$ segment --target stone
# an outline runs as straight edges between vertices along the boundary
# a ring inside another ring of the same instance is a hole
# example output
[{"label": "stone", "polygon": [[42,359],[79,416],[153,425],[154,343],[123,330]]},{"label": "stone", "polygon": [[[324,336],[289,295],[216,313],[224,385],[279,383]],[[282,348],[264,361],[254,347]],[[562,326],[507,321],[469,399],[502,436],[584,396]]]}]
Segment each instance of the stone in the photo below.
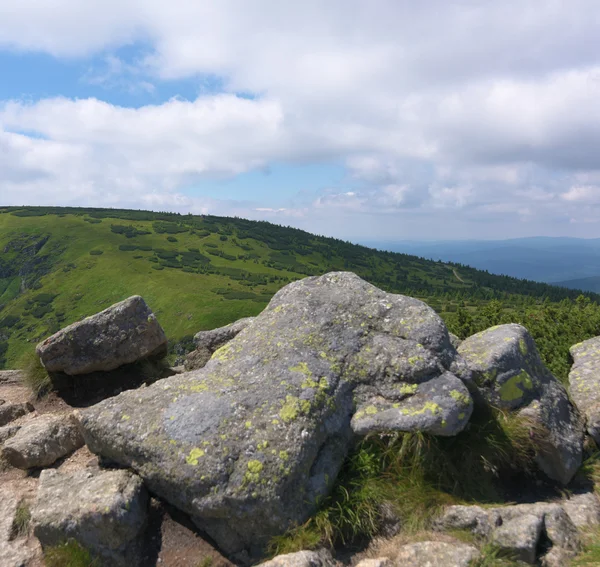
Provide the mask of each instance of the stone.
[{"label": "stone", "polygon": [[393,567],[393,563],[389,558],[385,557],[376,558],[364,559],[358,562],[354,567]]},{"label": "stone", "polygon": [[394,562],[397,567],[402,567],[406,566],[415,567],[435,567],[439,566],[450,567],[469,567],[473,561],[477,560],[480,556],[479,551],[473,546],[465,544],[440,542],[436,541],[425,541],[404,545],[400,548]]},{"label": "stone", "polygon": [[563,507],[557,504],[550,505],[544,515],[544,528],[547,536],[554,546],[572,552],[577,552],[581,548],[581,544],[577,528],[573,523]]},{"label": "stone", "polygon": [[35,554],[35,550],[26,545],[26,540],[12,540],[13,523],[20,499],[19,495],[15,493],[7,487],[0,487],[0,567],[26,567],[33,558]]},{"label": "stone", "polygon": [[0,427],[0,444],[4,443],[8,439],[16,434],[20,430],[21,426],[14,424],[11,424]]},{"label": "stone", "polygon": [[597,443],[600,444],[600,337],[595,337],[570,347],[570,353],[574,362],[569,374],[569,380],[570,394],[573,401],[585,418],[587,430]]},{"label": "stone", "polygon": [[543,521],[539,516],[531,514],[523,514],[505,522],[494,530],[492,537],[492,541],[500,550],[513,554],[517,559],[531,564],[535,563],[536,557],[536,549],[542,531]]},{"label": "stone", "polygon": [[110,470],[89,469],[64,473],[54,470],[45,470],[41,473],[37,497],[32,510],[32,523],[34,533],[44,548],[57,545],[66,539],[74,539],[93,554],[101,558],[105,565],[120,567],[138,567],[141,562],[141,534],[147,522],[148,495],[140,478],[127,470]]},{"label": "stone", "polygon": [[501,518],[499,513],[492,509],[485,509],[479,506],[454,505],[448,507],[443,511],[442,515],[434,520],[434,528],[441,531],[464,530],[468,530],[475,535],[484,538],[488,538],[494,529],[501,524]]},{"label": "stone", "polygon": [[557,547],[553,547],[542,557],[540,563],[541,567],[566,567],[570,565],[575,554],[571,551]]},{"label": "stone", "polygon": [[197,348],[187,355],[184,364],[185,370],[189,371],[198,369],[204,367],[214,352],[238,335],[243,330],[250,326],[255,318],[253,317],[247,317],[225,326],[211,330],[198,332],[194,337],[194,342]]},{"label": "stone", "polygon": [[600,501],[594,491],[574,494],[562,501],[562,506],[574,525],[578,528],[583,528],[594,527],[600,525]]},{"label": "stone", "polygon": [[40,416],[23,425],[17,433],[6,441],[2,448],[2,456],[14,467],[24,469],[49,466],[62,457],[83,446],[84,442],[77,420],[72,414],[61,415],[49,414]]},{"label": "stone", "polygon": [[458,336],[452,333],[449,333],[449,336],[451,344],[455,347],[454,348],[458,349],[459,345],[463,342]]},{"label": "stone", "polygon": [[3,403],[0,407],[0,426],[4,426],[13,421],[35,410],[30,403],[26,402],[27,403]]},{"label": "stone", "polygon": [[279,555],[268,561],[262,563],[257,567],[332,567],[336,564],[328,550],[320,550],[318,551],[303,551],[287,554]]},{"label": "stone", "polygon": [[443,321],[429,306],[415,299],[383,292],[353,274],[341,272],[300,280],[282,288],[251,325],[215,352],[204,368],[164,379],[142,389],[122,393],[80,412],[84,437],[90,450],[109,460],[136,471],[154,493],[191,516],[198,527],[209,535],[227,555],[247,552],[256,557],[270,538],[308,519],[329,492],[355,436],[385,430],[413,431],[419,428],[441,435],[455,435],[467,425],[473,404],[466,386],[449,372],[457,357]]},{"label": "stone", "polygon": [[564,484],[571,480],[581,464],[583,447],[583,425],[579,414],[573,406],[565,389],[544,365],[532,337],[524,327],[515,323],[493,327],[468,338],[458,347],[458,352],[466,362],[472,373],[472,378],[478,390],[480,398],[492,406],[507,410],[518,410],[523,417],[531,421],[536,443],[536,461],[539,467],[547,476]]},{"label": "stone", "polygon": [[140,296],[134,296],[115,304],[103,311],[66,327],[37,345],[36,352],[47,371],[55,373],[60,372],[70,375],[78,375],[101,371],[110,371],[124,365],[147,358],[165,356],[167,347],[167,338],[155,316]]}]

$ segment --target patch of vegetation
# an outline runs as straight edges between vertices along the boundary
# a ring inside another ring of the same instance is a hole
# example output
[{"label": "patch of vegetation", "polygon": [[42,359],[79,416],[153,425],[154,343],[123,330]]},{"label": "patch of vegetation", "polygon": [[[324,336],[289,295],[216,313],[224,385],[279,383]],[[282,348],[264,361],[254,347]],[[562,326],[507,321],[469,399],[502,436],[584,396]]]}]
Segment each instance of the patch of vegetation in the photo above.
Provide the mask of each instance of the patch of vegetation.
[{"label": "patch of vegetation", "polygon": [[70,540],[62,544],[44,549],[44,559],[46,567],[100,567],[100,562],[92,557],[89,551],[87,550],[74,540]]},{"label": "patch of vegetation", "polygon": [[535,453],[531,422],[526,421],[513,414],[481,409],[473,415],[470,428],[453,437],[445,438],[416,433],[409,433],[370,437],[361,442],[346,461],[330,495],[311,519],[282,536],[273,538],[269,549],[273,555],[314,548],[324,545],[332,547],[339,544],[347,544],[375,537],[384,525],[386,509],[391,509],[398,518],[404,534],[420,532],[430,527],[430,521],[445,504],[466,502],[505,503],[507,486],[516,478],[518,483],[535,475]]},{"label": "patch of vegetation", "polygon": [[168,236],[167,239],[167,241],[174,243],[174,242],[178,242],[178,239],[176,237],[172,236]]},{"label": "patch of vegetation", "polygon": [[111,225],[111,231],[117,234],[121,234],[127,237],[127,238],[131,238],[144,235],[151,234],[151,232],[143,230],[138,229],[131,225]]},{"label": "patch of vegetation", "polygon": [[97,250],[90,250],[89,254],[93,256],[98,256],[103,254],[103,250],[95,249]]},{"label": "patch of vegetation", "polygon": [[52,387],[52,383],[47,371],[46,371],[34,349],[31,349],[23,353],[16,367],[21,370],[23,384],[30,388],[35,397],[39,399],[49,392]]},{"label": "patch of vegetation", "polygon": [[11,539],[27,535],[29,531],[31,516],[30,506],[26,500],[21,500],[18,504],[16,509],[11,531]]}]

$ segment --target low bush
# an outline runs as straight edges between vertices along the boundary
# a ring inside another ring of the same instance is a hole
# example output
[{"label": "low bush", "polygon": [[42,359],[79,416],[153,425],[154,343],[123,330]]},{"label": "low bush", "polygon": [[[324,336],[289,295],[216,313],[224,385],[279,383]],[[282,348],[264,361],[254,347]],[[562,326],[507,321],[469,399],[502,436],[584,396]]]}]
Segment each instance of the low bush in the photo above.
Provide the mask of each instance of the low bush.
[{"label": "low bush", "polygon": [[23,384],[30,388],[35,396],[38,400],[51,390],[52,384],[50,377],[40,360],[34,349],[32,349],[25,352],[18,361],[17,366],[21,371]]},{"label": "low bush", "polygon": [[89,254],[93,256],[98,256],[103,254],[103,250],[99,250],[97,249],[95,250],[91,250],[90,249]]},{"label": "low bush", "polygon": [[12,525],[12,538],[28,535],[31,517],[30,505],[25,500],[21,500],[16,509]]}]

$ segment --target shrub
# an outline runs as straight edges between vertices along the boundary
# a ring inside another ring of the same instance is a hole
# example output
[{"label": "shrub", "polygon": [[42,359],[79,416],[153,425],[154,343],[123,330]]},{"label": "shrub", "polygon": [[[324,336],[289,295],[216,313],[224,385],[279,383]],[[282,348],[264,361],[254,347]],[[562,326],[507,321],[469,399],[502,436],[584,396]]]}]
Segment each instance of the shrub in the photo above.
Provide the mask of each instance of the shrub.
[{"label": "shrub", "polygon": [[20,319],[18,316],[8,315],[7,314],[0,322],[0,328],[4,327],[5,328],[9,328],[13,327],[16,323],[18,323]]},{"label": "shrub", "polygon": [[178,239],[176,237],[172,236],[168,236],[167,239],[167,241],[172,242],[178,242]]},{"label": "shrub", "polygon": [[225,235],[220,235],[219,239],[222,241],[227,241],[228,239],[229,238]]},{"label": "shrub", "polygon": [[74,540],[70,540],[60,545],[47,548],[44,553],[44,558],[46,567],[99,567],[99,562],[92,557],[89,551],[82,547],[79,543]]},{"label": "shrub", "polygon": [[23,383],[31,389],[36,398],[41,398],[51,390],[52,384],[50,377],[33,348],[23,354],[17,364],[17,367],[21,370]]},{"label": "shrub", "polygon": [[119,246],[119,250],[124,251],[134,251],[138,249],[139,248],[135,245],[125,244],[120,244]]},{"label": "shrub", "polygon": [[89,254],[93,256],[98,256],[103,254],[103,250],[91,250],[90,252],[89,250]]}]

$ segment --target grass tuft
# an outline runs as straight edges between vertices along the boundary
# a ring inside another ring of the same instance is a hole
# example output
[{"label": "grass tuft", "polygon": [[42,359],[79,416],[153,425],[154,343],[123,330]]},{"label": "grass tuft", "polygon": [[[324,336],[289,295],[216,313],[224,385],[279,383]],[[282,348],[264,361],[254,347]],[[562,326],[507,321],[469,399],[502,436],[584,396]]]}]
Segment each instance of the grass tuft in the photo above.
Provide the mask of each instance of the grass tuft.
[{"label": "grass tuft", "polygon": [[523,566],[523,563],[515,559],[515,556],[506,550],[502,550],[492,544],[485,544],[480,549],[481,554],[480,558],[471,563],[470,567],[516,567]]},{"label": "grass tuft", "polygon": [[31,389],[35,397],[39,399],[48,393],[52,388],[52,383],[50,377],[41,362],[35,350],[27,350],[21,357],[18,362],[17,366],[21,371],[23,384]]},{"label": "grass tuft", "polygon": [[22,536],[26,536],[29,531],[31,516],[30,506],[25,500],[21,500],[18,505],[13,520],[11,534],[11,539]]},{"label": "grass tuft", "polygon": [[44,552],[45,567],[99,567],[99,563],[97,559],[93,559],[89,551],[84,548],[75,540],[70,540],[62,544],[47,548]]},{"label": "grass tuft", "polygon": [[535,441],[543,432],[535,432],[535,424],[514,414],[493,410],[478,409],[474,414],[468,429],[454,437],[443,438],[417,433],[406,433],[368,438],[361,442],[347,459],[331,493],[314,516],[306,522],[271,540],[269,550],[272,555],[316,548],[325,544],[330,547],[376,537],[386,525],[390,509],[406,535],[429,529],[432,520],[444,505],[463,502],[501,503],[505,500],[503,484],[516,476],[522,478],[535,472]]}]

